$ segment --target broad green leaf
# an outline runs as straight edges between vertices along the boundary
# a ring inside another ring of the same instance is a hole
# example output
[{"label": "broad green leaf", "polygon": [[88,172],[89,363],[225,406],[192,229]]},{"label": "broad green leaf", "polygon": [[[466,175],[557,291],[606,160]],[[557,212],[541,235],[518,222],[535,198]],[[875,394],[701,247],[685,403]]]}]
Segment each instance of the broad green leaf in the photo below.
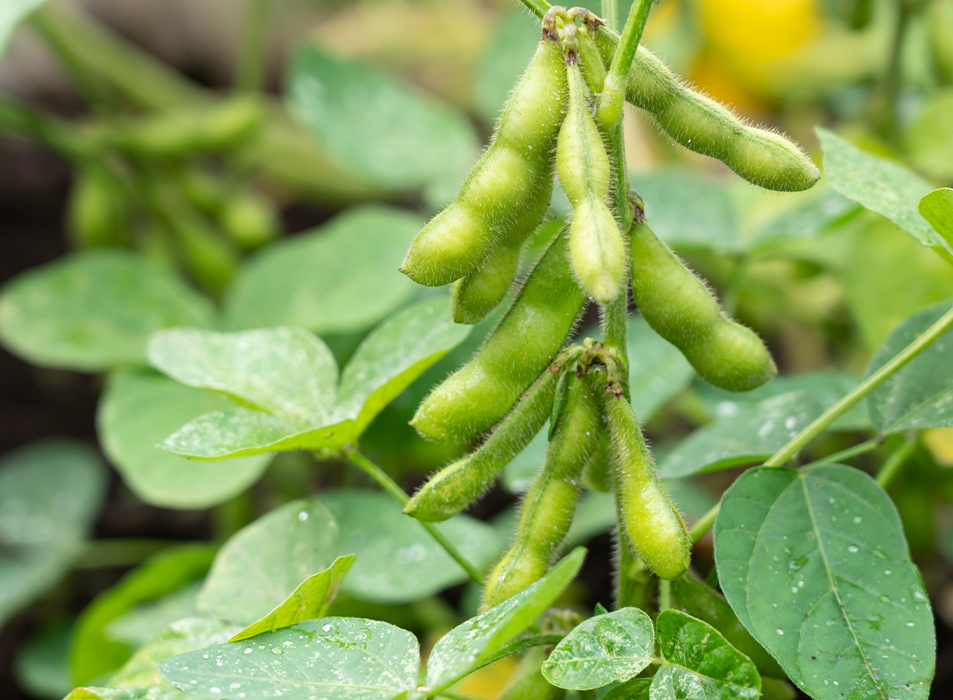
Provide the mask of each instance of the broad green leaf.
[{"label": "broad green leaf", "polygon": [[[419,521],[403,514],[400,504],[387,494],[378,491],[342,489],[321,494],[321,502],[332,514],[340,530],[335,555],[356,553],[357,560],[342,585],[342,592],[368,602],[394,604],[411,603],[469,579],[466,572],[436,543]],[[462,514],[436,527],[478,568],[485,568],[501,553],[503,544],[491,526]]]},{"label": "broad green leaf", "polygon": [[432,690],[446,688],[490,660],[499,649],[524,630],[546,609],[553,603],[574,578],[581,567],[585,554],[584,548],[577,548],[553,567],[545,577],[503,602],[454,628],[436,643],[429,657],[427,666],[426,685]]},{"label": "broad green leaf", "polygon": [[412,298],[416,290],[415,284],[397,271],[413,237],[426,222],[422,217],[399,209],[377,205],[367,205],[350,209],[319,228],[270,244],[244,264],[226,294],[225,312],[227,327],[235,330],[286,325],[305,328],[320,335],[361,331],[377,323]]},{"label": "broad green leaf", "polygon": [[0,58],[5,51],[10,37],[17,26],[21,22],[32,12],[44,4],[47,0],[5,0],[0,6]]},{"label": "broad green leaf", "polygon": [[629,382],[634,410],[643,424],[651,420],[661,407],[687,387],[695,373],[680,351],[653,331],[640,315],[629,317],[627,346],[630,365]]},{"label": "broad green leaf", "polygon": [[920,576],[910,558],[897,511],[887,495],[866,473],[839,465],[823,465],[805,470],[764,468],[746,471],[725,494],[715,528],[715,554],[721,587],[740,620],[778,661],[791,680],[816,700],[862,697],[926,699],[933,674],[935,650],[932,613]]},{"label": "broad green leaf", "polygon": [[712,471],[763,460],[773,454],[824,412],[828,406],[822,399],[805,391],[797,391],[766,399],[758,403],[741,406],[734,415],[719,418],[697,430],[668,453],[659,466],[659,475],[664,478],[679,478],[705,471]]},{"label": "broad green leaf", "polygon": [[338,392],[337,420],[354,419],[354,438],[359,436],[376,415],[424,371],[444,356],[467,337],[472,327],[452,323],[449,298],[425,300],[406,309],[382,324],[367,337],[354,354],[343,371]]},{"label": "broad green leaf", "polygon": [[212,561],[214,549],[204,543],[174,546],[156,555],[139,567],[126,575],[115,585],[101,594],[88,605],[77,620],[70,662],[74,682],[79,685],[101,680],[125,663],[130,656],[131,649],[125,644],[109,639],[105,631],[108,624],[140,603],[161,597],[204,575]]},{"label": "broad green leaf", "polygon": [[138,605],[108,624],[105,629],[106,636],[113,640],[122,642],[133,648],[140,648],[162,632],[175,621],[200,615],[196,600],[204,582],[194,581],[159,599]]},{"label": "broad green leaf", "polygon": [[[833,405],[860,384],[861,377],[850,372],[833,369],[823,369],[791,375],[780,375],[760,387],[744,393],[730,392],[700,381],[694,388],[695,395],[700,399],[712,419],[725,418],[736,416],[742,407],[759,403],[771,398],[799,391],[805,391],[829,407]],[[871,430],[870,420],[864,406],[855,406],[833,423],[830,430],[856,431]]]},{"label": "broad green leaf", "polygon": [[843,195],[888,218],[909,233],[922,245],[933,249],[947,260],[953,262],[953,248],[943,240],[918,211],[917,205],[921,198],[933,188],[916,175],[895,163],[863,151],[841,137],[821,127],[817,127],[816,131],[824,153],[824,173],[832,188]]},{"label": "broad green leaf", "polygon": [[664,698],[672,700],[695,700],[699,698],[719,698],[725,700],[755,700],[760,697],[761,681],[755,666],[747,657],[730,645],[720,633],[711,626],[680,611],[669,609],[661,612],[656,621],[659,650],[663,664],[652,680],[651,698]]},{"label": "broad green leaf", "polygon": [[659,237],[673,247],[708,250],[721,255],[743,252],[745,244],[740,238],[741,223],[733,192],[734,182],[700,174],[697,170],[673,167],[654,172],[649,175],[636,175],[631,178],[633,188],[644,200],[647,220]]},{"label": "broad green leaf", "polygon": [[603,700],[671,700],[671,696],[662,695],[661,699],[651,695],[652,682],[652,678],[635,678],[615,687],[603,696]]},{"label": "broad green leaf", "polygon": [[503,12],[477,66],[474,78],[474,97],[479,115],[488,123],[494,122],[500,114],[507,98],[523,69],[529,62],[538,43],[539,24],[532,16],[518,7],[514,6]]},{"label": "broad green leaf", "polygon": [[790,203],[769,219],[755,228],[751,236],[751,244],[754,249],[760,250],[787,243],[812,241],[855,214],[860,210],[856,203],[835,192],[820,182],[807,193],[800,194],[792,198]]},{"label": "broad green leaf", "polygon": [[389,700],[416,688],[419,659],[418,641],[410,633],[387,623],[366,619],[328,617],[265,633],[251,640],[220,645],[166,659],[158,663],[159,672],[175,686],[201,697],[229,700],[249,698],[281,697],[285,700],[310,700],[315,697],[330,700]]},{"label": "broad green leaf", "polygon": [[197,617],[190,617],[175,621],[140,648],[131,657],[110,679],[110,687],[129,689],[155,688],[180,693],[164,680],[156,669],[156,663],[166,658],[215,645],[225,643],[237,628],[222,621]]},{"label": "broad green leaf", "polygon": [[31,635],[25,642],[20,644],[14,659],[14,675],[16,683],[31,697],[58,700],[70,692],[73,687],[68,661],[72,634],[72,623],[57,623]]},{"label": "broad green leaf", "polygon": [[322,426],[329,422],[336,402],[338,372],[336,362],[331,352],[321,340],[304,329],[279,327],[230,333],[221,333],[192,329],[172,329],[158,333],[150,339],[147,350],[150,363],[165,374],[186,385],[222,393],[254,409],[271,414],[300,429]]},{"label": "broad green leaf", "polygon": [[555,647],[542,667],[543,674],[549,682],[558,687],[568,689],[586,690],[600,688],[613,682],[625,681],[635,676],[653,661],[654,649],[654,632],[651,619],[645,612],[637,608],[628,607],[609,613],[590,618],[575,628]]},{"label": "broad green leaf", "polygon": [[[948,330],[910,362],[886,380],[866,400],[873,426],[882,434],[953,426],[953,365],[950,354],[953,343],[953,330]],[[947,301],[936,304],[913,315],[896,329],[869,362],[866,373],[868,377],[882,367],[909,345],[953,307],[953,303]]]},{"label": "broad green leaf", "polygon": [[321,503],[311,498],[292,502],[272,511],[244,528],[230,538],[217,555],[198,599],[199,609],[243,625],[248,625],[267,615],[290,596],[302,582],[327,568],[335,559],[333,552],[339,534],[333,517]]},{"label": "broad green leaf", "polygon": [[336,594],[342,581],[355,560],[354,554],[336,558],[329,568],[310,577],[301,583],[288,598],[269,613],[234,636],[227,641],[240,641],[276,629],[289,626],[296,623],[323,617]]},{"label": "broad green leaf", "polygon": [[305,45],[294,57],[287,79],[287,92],[291,110],[308,128],[324,153],[372,183],[390,190],[405,191],[419,189],[474,162],[478,153],[478,144],[474,129],[462,113],[373,68],[331,55],[314,45]]},{"label": "broad green leaf", "polygon": [[84,371],[96,372],[116,366],[144,363],[146,342],[150,334],[163,328],[179,325],[206,326],[212,318],[212,306],[208,300],[188,287],[172,273],[153,267],[143,258],[127,251],[103,249],[74,254],[45,266],[27,271],[6,284],[0,296],[0,340],[12,351],[33,364]]},{"label": "broad green leaf", "polygon": [[923,217],[932,225],[935,231],[953,248],[953,189],[947,188],[941,188],[928,193],[919,202],[918,209]]},{"label": "broad green leaf", "polygon": [[727,642],[750,659],[756,666],[760,674],[783,679],[783,672],[777,663],[754,638],[742,624],[723,596],[704,583],[686,575],[672,581],[672,592],[674,607],[716,628]]},{"label": "broad green leaf", "polygon": [[894,329],[914,312],[936,302],[953,297],[953,268],[931,251],[919,245],[887,220],[869,222],[865,217],[864,224],[852,231],[852,243],[846,269],[846,289],[848,306],[861,332],[866,345],[872,351],[880,347]]},{"label": "broad green leaf", "polygon": [[121,689],[94,687],[75,688],[64,700],[189,700],[198,696],[183,693],[167,683],[165,686],[156,686],[148,688]]},{"label": "broad green leaf", "polygon": [[36,443],[8,454],[0,462],[0,626],[17,610],[43,594],[67,572],[83,546],[104,499],[107,483],[104,465],[86,445],[63,440]]},{"label": "broad green leaf", "polygon": [[139,498],[150,504],[175,508],[203,508],[219,504],[241,493],[260,478],[271,460],[272,455],[258,455],[232,459],[226,462],[208,463],[187,459],[157,447],[170,433],[200,414],[225,408],[233,404],[228,399],[211,393],[183,386],[163,376],[143,371],[118,372],[110,377],[98,408],[97,431],[106,456],[119,471],[127,485]]}]

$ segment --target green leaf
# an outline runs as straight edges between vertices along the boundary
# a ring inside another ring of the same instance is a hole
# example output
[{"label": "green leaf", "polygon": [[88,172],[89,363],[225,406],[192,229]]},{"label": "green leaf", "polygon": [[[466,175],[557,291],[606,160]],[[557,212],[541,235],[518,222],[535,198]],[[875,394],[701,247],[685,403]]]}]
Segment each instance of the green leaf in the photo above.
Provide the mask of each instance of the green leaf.
[{"label": "green leaf", "polygon": [[260,478],[271,460],[272,455],[259,455],[232,459],[224,463],[207,463],[190,460],[159,448],[158,444],[175,430],[198,415],[233,405],[229,400],[217,395],[183,386],[165,377],[150,372],[128,371],[111,374],[100,403],[97,418],[98,434],[106,456],[119,471],[128,487],[143,501],[155,505],[176,508],[206,508],[226,501],[241,493]]},{"label": "green leaf", "polygon": [[[340,533],[335,552],[338,556],[355,552],[357,560],[342,585],[342,592],[359,599],[374,603],[405,604],[424,598],[469,579],[466,572],[436,543],[420,522],[403,514],[400,505],[389,495],[377,491],[341,489],[321,495],[321,503],[330,511],[337,523]],[[488,566],[502,551],[503,544],[491,526],[462,514],[436,527],[478,568]]]},{"label": "green leaf", "polygon": [[338,371],[334,356],[322,341],[307,331],[297,328],[271,328],[230,333],[221,333],[192,329],[172,329],[158,333],[150,339],[147,350],[150,363],[165,374],[186,385],[220,392],[256,410],[269,413],[300,429],[326,425],[330,421],[336,400]]},{"label": "green leaf", "polygon": [[76,624],[70,663],[74,682],[79,685],[101,680],[126,662],[131,651],[127,645],[109,639],[105,631],[108,624],[140,603],[161,597],[204,575],[213,559],[214,549],[203,544],[191,544],[172,547],[158,554],[136,569],[126,575],[115,585],[100,595],[84,609]]},{"label": "green leaf", "polygon": [[582,690],[600,688],[610,683],[628,680],[638,674],[653,661],[654,643],[654,633],[651,620],[647,614],[638,608],[629,607],[588,619],[574,629],[555,647],[542,667],[543,674],[549,682],[560,688]]},{"label": "green leaf", "polygon": [[168,657],[226,642],[237,628],[222,621],[196,617],[190,617],[175,621],[139,649],[132,656],[110,679],[110,686],[133,690],[139,688],[155,688],[182,697],[179,692],[162,678],[156,668],[156,663]]},{"label": "green leaf", "polygon": [[946,241],[949,246],[953,248],[953,189],[947,188],[941,188],[928,193],[919,202],[918,209],[923,217],[931,224],[936,232]]},{"label": "green leaf", "polygon": [[16,611],[43,594],[63,577],[84,545],[104,499],[107,483],[104,466],[96,455],[84,445],[64,440],[37,443],[8,454],[0,462],[0,626]]},{"label": "green leaf", "polygon": [[659,475],[664,478],[679,478],[702,472],[712,471],[766,459],[784,445],[824,412],[828,406],[822,399],[805,391],[797,391],[767,399],[756,404],[742,405],[734,415],[717,419],[692,433],[668,454],[659,466]]},{"label": "green leaf", "polygon": [[0,7],[0,57],[5,52],[10,37],[17,26],[21,22],[31,13],[44,4],[47,0],[5,0]]},{"label": "green leaf", "polygon": [[708,250],[720,255],[736,254],[743,251],[747,245],[740,239],[741,223],[733,192],[737,186],[729,181],[701,174],[697,170],[673,167],[655,171],[648,175],[634,175],[631,179],[633,189],[643,198],[648,221],[660,238],[673,247]]},{"label": "green leaf", "polygon": [[161,674],[176,686],[198,696],[228,700],[282,696],[286,700],[308,700],[312,698],[331,700],[391,700],[415,688],[419,663],[418,641],[408,632],[383,622],[365,619],[328,617],[265,633],[251,640],[220,645],[162,660],[157,666]]},{"label": "green leaf", "polygon": [[651,329],[641,316],[630,316],[628,324],[628,356],[630,360],[629,382],[634,410],[643,424],[651,420],[661,407],[687,387],[694,376],[694,370],[678,349],[663,339]]},{"label": "green leaf", "polygon": [[129,252],[116,250],[99,250],[74,254],[45,266],[25,272],[8,283],[0,295],[0,340],[12,351],[33,364],[83,371],[98,372],[115,366],[144,363],[146,339],[156,330],[177,325],[206,326],[212,318],[212,307],[208,300],[189,288],[173,274],[153,267],[141,257]]},{"label": "green leaf", "polygon": [[812,241],[860,211],[856,203],[833,191],[821,182],[809,191],[791,198],[791,202],[768,220],[754,228],[751,237],[751,247],[756,250],[762,250],[788,243]]},{"label": "green leaf", "polygon": [[652,680],[651,698],[662,697],[673,700],[695,700],[699,698],[720,698],[726,700],[754,700],[760,697],[761,681],[755,666],[747,657],[730,645],[720,633],[711,626],[680,611],[669,609],[661,612],[656,621],[660,655],[664,663]]},{"label": "green leaf", "polygon": [[426,684],[431,692],[448,687],[488,661],[509,641],[524,630],[546,609],[553,603],[574,578],[581,567],[585,554],[584,548],[577,548],[553,567],[545,577],[498,605],[454,628],[436,643],[430,655],[427,666]]},{"label": "green leaf", "polygon": [[244,264],[227,292],[224,304],[227,327],[234,330],[280,326],[299,326],[321,335],[347,333],[364,330],[378,322],[412,298],[416,291],[415,284],[397,271],[413,237],[425,223],[424,218],[399,209],[378,205],[366,205],[351,208],[319,228],[270,244]]},{"label": "green leaf", "polygon": [[[953,346],[953,330],[948,330],[906,365],[886,380],[866,400],[872,423],[879,432],[886,434],[915,430],[953,426],[953,364],[950,360],[950,350]],[[869,377],[903,350],[953,307],[953,303],[947,301],[936,304],[913,315],[896,329],[869,362],[866,373]]]},{"label": "green leaf", "polygon": [[881,488],[865,473],[839,465],[823,465],[802,471],[766,468],[746,471],[725,494],[715,528],[715,554],[721,587],[741,622],[778,661],[791,680],[816,700],[874,696],[881,697],[926,698],[933,673],[935,650],[932,614],[920,576],[910,557],[896,509]]},{"label": "green leaf", "polygon": [[122,689],[91,687],[75,688],[64,700],[188,700],[197,696],[185,694],[167,684],[163,687]]},{"label": "green leaf", "polygon": [[198,599],[199,609],[243,625],[249,625],[272,612],[290,596],[303,581],[327,568],[335,559],[333,552],[338,535],[338,529],[330,512],[316,500],[308,499],[291,502],[271,512],[242,529],[228,540],[217,555]]},{"label": "green leaf", "polygon": [[[634,678],[627,682],[615,687],[603,696],[603,700],[654,700],[651,696],[652,678]],[[664,700],[670,700],[670,696],[663,696]]]},{"label": "green leaf", "polygon": [[885,216],[910,234],[922,245],[933,249],[947,260],[953,263],[953,248],[942,239],[918,211],[917,204],[924,195],[932,189],[930,185],[916,175],[897,164],[861,150],[846,140],[820,126],[815,129],[824,152],[824,172],[832,188],[870,210]]},{"label": "green leaf", "polygon": [[305,45],[294,57],[287,80],[287,91],[290,108],[305,125],[326,154],[374,184],[390,190],[406,191],[418,189],[475,162],[478,152],[478,142],[473,128],[463,114],[384,73],[360,64],[333,56],[314,45]]},{"label": "green leaf", "polygon": [[204,582],[194,581],[159,599],[138,605],[128,611],[108,624],[105,629],[106,636],[138,649],[162,632],[175,621],[200,615],[196,600]]},{"label": "green leaf", "polygon": [[14,675],[16,683],[31,697],[58,700],[70,692],[73,687],[68,660],[72,634],[72,623],[56,623],[33,634],[20,646],[14,659]]},{"label": "green leaf", "polygon": [[880,347],[893,329],[914,312],[936,302],[953,297],[953,268],[930,250],[919,245],[887,220],[869,221],[866,216],[852,232],[845,279],[848,305],[868,347],[872,351]]},{"label": "green leaf", "polygon": [[672,581],[672,594],[675,607],[717,629],[727,642],[750,659],[758,669],[759,673],[776,678],[784,678],[783,672],[777,663],[754,638],[742,624],[723,596],[704,583],[686,575]]},{"label": "green leaf", "polygon": [[304,580],[288,598],[269,613],[234,636],[227,641],[240,641],[276,629],[305,621],[319,618],[325,615],[330,604],[336,595],[342,581],[355,560],[355,555],[347,555],[336,559],[328,568]]},{"label": "green leaf", "polygon": [[[756,404],[775,397],[800,391],[807,392],[827,406],[833,405],[860,384],[861,377],[850,372],[833,369],[823,369],[797,374],[777,376],[769,382],[753,390],[742,393],[726,391],[699,380],[694,388],[695,395],[700,400],[712,419],[727,418],[737,415],[742,407]],[[870,419],[864,406],[855,406],[833,423],[830,430],[854,431],[871,430]]]},{"label": "green leaf", "polygon": [[[953,175],[953,123],[951,116],[953,112],[953,90],[948,87],[929,91],[924,95],[919,114],[911,124],[902,130],[908,153],[917,169],[932,177],[942,180],[949,180]],[[934,15],[931,21],[948,23],[949,12],[943,4],[947,16]]]},{"label": "green leaf", "polygon": [[449,298],[443,297],[423,301],[404,310],[375,329],[360,345],[343,371],[338,392],[337,420],[354,419],[353,439],[357,439],[378,413],[422,373],[465,339],[473,327],[452,323]]}]

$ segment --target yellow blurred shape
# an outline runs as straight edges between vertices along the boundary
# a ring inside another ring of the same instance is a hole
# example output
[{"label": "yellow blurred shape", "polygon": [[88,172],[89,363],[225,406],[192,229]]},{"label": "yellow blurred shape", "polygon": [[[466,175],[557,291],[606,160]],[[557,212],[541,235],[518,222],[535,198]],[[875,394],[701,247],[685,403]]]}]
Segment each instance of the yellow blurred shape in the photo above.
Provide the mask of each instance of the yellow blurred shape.
[{"label": "yellow blurred shape", "polygon": [[516,661],[511,657],[505,657],[471,674],[455,689],[462,693],[486,700],[497,700],[500,696],[512,677],[517,667]]},{"label": "yellow blurred shape", "polygon": [[925,431],[923,435],[923,441],[937,462],[944,466],[953,466],[953,428],[941,428]]}]

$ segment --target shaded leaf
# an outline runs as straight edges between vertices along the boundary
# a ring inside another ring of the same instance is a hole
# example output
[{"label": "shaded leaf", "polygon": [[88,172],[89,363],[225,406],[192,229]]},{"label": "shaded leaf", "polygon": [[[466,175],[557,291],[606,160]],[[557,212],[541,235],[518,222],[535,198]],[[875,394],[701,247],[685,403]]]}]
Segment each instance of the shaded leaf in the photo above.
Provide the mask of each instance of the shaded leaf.
[{"label": "shaded leaf", "polygon": [[73,254],[50,264],[22,273],[4,286],[0,299],[0,339],[10,350],[36,365],[95,372],[116,366],[144,363],[145,345],[150,334],[163,328],[179,325],[205,326],[210,322],[213,310],[209,300],[189,288],[172,273],[154,267],[141,257],[126,251],[102,249]]},{"label": "shaded leaf", "polygon": [[921,198],[933,188],[916,175],[895,163],[863,151],[841,137],[821,127],[817,127],[816,131],[824,153],[824,173],[831,187],[843,195],[888,218],[909,233],[922,245],[933,249],[949,261],[953,262],[953,248],[943,240],[918,211],[917,205]]},{"label": "shaded leaf", "polygon": [[[947,331],[906,365],[882,383],[866,400],[871,420],[877,430],[886,434],[906,431],[953,426],[953,364],[950,360],[950,350],[953,346],[953,329]],[[953,303],[946,301],[932,306],[913,315],[896,329],[869,362],[866,373],[868,377],[886,364],[916,339],[953,307]]]},{"label": "shaded leaf", "polygon": [[387,189],[404,191],[418,189],[475,161],[479,151],[476,134],[464,115],[453,108],[373,68],[334,56],[314,45],[306,45],[294,56],[287,79],[287,93],[291,109],[306,126],[324,152],[369,181]]},{"label": "shaded leaf", "polygon": [[[403,514],[401,507],[389,494],[374,491],[341,489],[322,494],[321,501],[337,522],[340,534],[335,551],[337,555],[356,553],[357,560],[342,585],[342,591],[353,597],[370,602],[394,604],[411,603],[469,579],[466,572],[444,551],[418,521]],[[436,526],[478,569],[487,566],[500,554],[503,544],[491,526],[468,516],[462,515]]]},{"label": "shaded leaf", "polygon": [[652,680],[651,698],[662,697],[673,700],[695,700],[699,698],[720,698],[726,700],[754,700],[760,697],[761,681],[755,666],[748,658],[731,646],[719,632],[709,625],[680,611],[669,609],[661,612],[656,621],[659,650],[663,664]]},{"label": "shaded leaf", "polygon": [[159,662],[157,666],[161,674],[174,685],[200,697],[230,700],[259,697],[282,697],[286,700],[307,700],[318,697],[328,700],[391,700],[400,694],[415,688],[419,663],[418,641],[408,632],[387,623],[365,619],[328,617],[265,633],[252,640],[225,644],[176,656]]},{"label": "shaded leaf", "polygon": [[281,326],[303,327],[320,335],[360,331],[370,327],[407,302],[415,293],[415,284],[397,272],[412,238],[425,223],[424,218],[399,209],[378,205],[352,207],[319,228],[270,244],[243,265],[226,294],[225,313],[227,326],[233,330]]},{"label": "shaded leaf", "polygon": [[0,462],[0,626],[17,610],[44,593],[66,573],[83,546],[104,499],[107,483],[104,466],[96,455],[84,445],[64,440],[37,443],[8,454]]},{"label": "shaded leaf", "polygon": [[625,681],[635,676],[654,660],[654,632],[651,619],[645,612],[637,608],[628,607],[609,613],[589,618],[576,627],[555,647],[542,667],[543,674],[549,682],[560,688],[583,690],[599,688],[614,682]]},{"label": "shaded leaf", "polygon": [[217,555],[198,599],[200,609],[242,625],[248,625],[269,614],[293,594],[298,586],[315,574],[326,569],[335,559],[333,552],[339,534],[334,519],[325,507],[313,498],[292,502],[272,511],[244,528],[230,538]]},{"label": "shaded leaf", "polygon": [[838,465],[823,465],[802,471],[766,468],[746,471],[725,494],[715,528],[715,553],[721,587],[740,620],[778,661],[791,680],[817,700],[847,697],[883,697],[926,698],[933,673],[935,647],[932,614],[918,571],[910,559],[899,518],[891,500],[870,477],[860,471]]},{"label": "shaded leaf", "polygon": [[777,214],[755,228],[751,237],[751,247],[758,250],[785,243],[809,241],[813,240],[840,224],[860,210],[856,203],[839,194],[820,182],[808,192],[791,198],[792,202]]},{"label": "shaded leaf", "polygon": [[59,623],[31,635],[20,647],[14,660],[14,673],[16,684],[32,697],[39,698],[49,698],[58,700],[70,692],[73,687],[68,662],[72,631],[72,624]]},{"label": "shaded leaf", "polygon": [[157,447],[167,436],[188,421],[205,412],[223,409],[233,404],[224,397],[188,387],[151,372],[125,371],[111,375],[99,405],[97,417],[97,431],[106,456],[118,470],[127,486],[142,500],[151,504],[175,508],[204,508],[219,504],[237,495],[259,479],[272,459],[272,455],[258,455],[232,459],[226,462],[208,463],[187,459]]},{"label": "shaded leaf", "polygon": [[448,687],[492,658],[496,652],[533,622],[537,616],[552,604],[578,573],[585,556],[584,548],[577,548],[553,567],[546,576],[505,601],[456,627],[439,640],[432,650],[427,667],[427,685],[432,691]]},{"label": "shaded leaf", "polygon": [[199,615],[197,600],[203,581],[194,581],[159,599],[138,605],[106,625],[105,630],[106,636],[113,640],[123,642],[136,649],[143,646],[163,631],[174,622]]},{"label": "shaded leaf", "polygon": [[329,568],[315,574],[302,582],[288,598],[269,613],[234,636],[227,641],[240,641],[276,629],[288,626],[296,623],[323,617],[336,594],[342,581],[355,560],[354,554],[336,558]]}]

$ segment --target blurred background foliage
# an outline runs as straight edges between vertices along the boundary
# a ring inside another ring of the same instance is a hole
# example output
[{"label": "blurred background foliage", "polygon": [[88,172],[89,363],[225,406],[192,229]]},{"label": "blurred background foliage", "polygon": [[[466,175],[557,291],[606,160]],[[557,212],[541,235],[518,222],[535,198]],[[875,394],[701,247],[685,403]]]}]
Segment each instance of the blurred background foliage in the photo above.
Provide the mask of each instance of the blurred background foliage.
[{"label": "blurred background foliage", "polygon": [[[168,550],[181,541],[223,540],[264,511],[319,488],[366,486],[352,471],[296,453],[233,460],[226,470],[155,451],[153,445],[216,401],[150,371],[145,364],[144,341],[155,329],[184,324],[233,330],[283,324],[303,326],[325,338],[342,367],[371,327],[412,301],[444,292],[418,289],[395,272],[405,249],[421,222],[450,200],[486,141],[502,103],[538,40],[537,21],[515,0],[49,0],[9,1],[0,16],[0,235],[1,449],[8,454],[0,470],[0,693],[4,698],[60,698],[80,676],[77,643],[116,668],[140,642],[191,604],[187,586],[208,567],[208,550]],[[824,181],[804,196],[768,194],[734,178],[718,163],[676,147],[646,116],[632,109],[625,120],[630,170],[656,230],[713,283],[726,307],[766,337],[784,375],[838,369],[821,384],[848,389],[897,324],[924,306],[953,298],[953,268],[892,224],[833,191]],[[643,41],[690,82],[751,120],[787,132],[822,162],[814,125],[825,125],[866,150],[916,172],[931,187],[953,186],[953,0],[660,0]],[[942,623],[938,688],[948,687],[953,563],[953,428],[928,431],[894,495]],[[645,415],[660,461],[690,432],[769,398],[716,396],[659,348],[633,333],[645,362]],[[363,446],[408,488],[461,449],[424,442],[405,424],[429,386],[469,356],[488,329],[488,321],[379,415]],[[394,621],[431,640],[473,604],[473,590],[396,606],[344,592],[333,610]],[[511,504],[533,466],[533,451],[512,466],[504,485],[474,511],[506,538],[513,522]],[[690,517],[705,512],[732,476],[723,472],[677,484],[676,498]],[[612,550],[602,506],[592,502],[576,537],[608,558]],[[813,446],[815,457],[848,447],[865,427],[864,417]],[[500,667],[475,675],[466,692],[493,698],[506,674]],[[61,482],[80,504],[63,512],[39,486],[59,482],[68,471],[79,483]],[[577,599],[596,600],[609,588],[608,576],[589,571]],[[166,560],[151,559],[152,589],[120,576],[162,550]],[[42,552],[25,569],[8,551]],[[29,515],[45,534],[10,524]],[[526,260],[556,229],[541,228]],[[567,204],[557,195],[553,216],[565,216]],[[710,542],[701,542],[699,560],[710,559]],[[142,608],[155,599],[170,609]]]}]

